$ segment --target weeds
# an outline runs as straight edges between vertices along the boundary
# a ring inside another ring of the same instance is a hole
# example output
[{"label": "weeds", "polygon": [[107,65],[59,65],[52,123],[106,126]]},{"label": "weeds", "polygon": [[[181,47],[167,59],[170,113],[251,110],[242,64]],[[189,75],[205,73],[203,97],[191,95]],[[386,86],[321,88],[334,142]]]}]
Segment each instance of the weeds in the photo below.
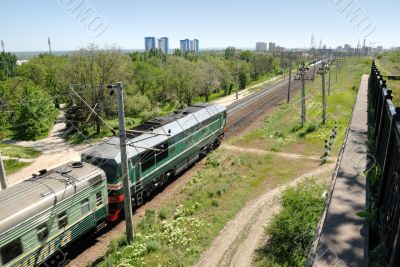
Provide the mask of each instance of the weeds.
[{"label": "weeds", "polygon": [[322,195],[327,186],[313,179],[305,182],[295,187],[289,188],[282,193],[281,203],[283,207],[282,211],[274,217],[270,225],[266,228],[266,232],[269,237],[267,244],[259,251],[257,265],[300,266],[304,266],[308,250],[324,207],[324,203],[325,199]]}]

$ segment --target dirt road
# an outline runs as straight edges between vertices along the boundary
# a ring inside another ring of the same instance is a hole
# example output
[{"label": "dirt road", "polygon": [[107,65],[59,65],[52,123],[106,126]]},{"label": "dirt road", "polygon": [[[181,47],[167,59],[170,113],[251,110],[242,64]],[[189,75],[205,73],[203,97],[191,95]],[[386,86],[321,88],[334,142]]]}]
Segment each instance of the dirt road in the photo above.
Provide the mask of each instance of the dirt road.
[{"label": "dirt road", "polygon": [[289,183],[271,190],[267,191],[251,201],[237,214],[235,218],[230,221],[213,242],[209,249],[205,252],[196,266],[197,267],[230,266],[240,267],[245,266],[251,266],[253,259],[254,252],[260,245],[266,241],[266,237],[264,233],[264,227],[268,224],[271,219],[281,208],[279,201],[280,196],[283,190],[289,186],[293,186],[309,177],[315,176],[319,177],[330,177],[330,176],[336,164],[329,164],[314,170],[294,179]]},{"label": "dirt road", "polygon": [[7,176],[7,178],[9,185],[16,184],[29,177],[34,173],[38,173],[39,170],[53,168],[70,161],[79,160],[81,153],[89,147],[89,144],[75,146],[67,143],[63,137],[62,137],[66,129],[66,125],[63,117],[63,113],[61,113],[57,120],[57,122],[47,138],[37,141],[19,141],[15,142],[16,145],[33,148],[42,153],[39,157],[34,160],[32,164],[12,174]]}]

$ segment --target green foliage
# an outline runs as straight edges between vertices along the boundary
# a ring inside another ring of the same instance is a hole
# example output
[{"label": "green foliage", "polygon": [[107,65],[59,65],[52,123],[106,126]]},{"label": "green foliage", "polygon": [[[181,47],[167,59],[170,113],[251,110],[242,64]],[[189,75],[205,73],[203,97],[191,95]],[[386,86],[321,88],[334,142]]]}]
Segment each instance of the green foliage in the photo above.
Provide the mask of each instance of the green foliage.
[{"label": "green foliage", "polygon": [[4,160],[4,164],[6,175],[8,175],[14,173],[23,168],[30,165],[30,163],[26,162],[19,161],[14,159],[10,159],[12,160]]},{"label": "green foliage", "polygon": [[6,144],[0,143],[0,151],[2,155],[11,157],[15,158],[19,158],[32,159],[37,158],[41,153],[38,151],[32,148],[24,147],[10,144]]},{"label": "green foliage", "polygon": [[1,52],[0,55],[0,81],[8,78],[14,76],[15,67],[16,67],[17,58],[15,55],[8,52]]},{"label": "green foliage", "polygon": [[[22,89],[27,83],[31,82],[52,97],[56,107],[63,103],[67,106],[66,117],[77,130],[70,133],[77,142],[84,140],[76,135],[77,131],[88,132],[88,139],[112,134],[96,116],[91,116],[89,122],[85,122],[91,112],[79,99],[71,95],[67,85],[73,85],[74,88],[91,107],[96,106],[95,111],[105,119],[114,119],[117,115],[116,98],[110,96],[106,85],[119,81],[123,82],[125,92],[125,109],[128,116],[145,120],[161,114],[166,114],[166,106],[169,112],[199,102],[207,102],[231,94],[235,86],[236,61],[239,67],[238,74],[240,90],[252,84],[269,78],[280,72],[286,58],[279,55],[257,53],[247,50],[241,51],[229,46],[224,52],[215,51],[195,53],[191,52],[183,53],[179,49],[174,51],[173,55],[165,55],[158,48],[148,52],[135,52],[124,55],[118,47],[108,46],[101,48],[94,45],[90,45],[67,56],[57,56],[43,53],[20,66],[15,66],[16,57],[6,52],[0,55],[6,59],[0,62],[0,99],[7,104],[0,103],[0,123],[2,127],[0,139],[8,137],[15,131],[16,119],[19,111]],[[4,113],[6,108],[15,112]],[[92,127],[96,133],[92,135]]]},{"label": "green foliage", "polygon": [[24,140],[36,139],[45,136],[53,125],[55,119],[57,115],[57,111],[54,106],[52,98],[35,85],[28,83],[23,89],[21,102],[17,120],[16,133],[17,138]]},{"label": "green foliage", "polygon": [[151,105],[150,101],[147,96],[141,95],[131,95],[133,96],[128,96],[124,98],[125,112],[127,116],[135,117],[139,117],[142,112],[151,110]]},{"label": "green foliage", "polygon": [[308,250],[324,207],[324,198],[322,195],[325,189],[325,185],[315,180],[310,180],[295,187],[289,188],[282,193],[281,203],[283,207],[281,212],[274,217],[270,225],[267,227],[266,232],[269,236],[268,242],[260,252],[258,261],[261,261],[276,264],[283,266],[304,266]]},{"label": "green foliage", "polygon": [[385,244],[383,243],[381,243],[378,245],[370,251],[369,256],[369,260],[368,265],[372,267],[384,267],[388,266],[388,265],[384,259],[385,259]]}]

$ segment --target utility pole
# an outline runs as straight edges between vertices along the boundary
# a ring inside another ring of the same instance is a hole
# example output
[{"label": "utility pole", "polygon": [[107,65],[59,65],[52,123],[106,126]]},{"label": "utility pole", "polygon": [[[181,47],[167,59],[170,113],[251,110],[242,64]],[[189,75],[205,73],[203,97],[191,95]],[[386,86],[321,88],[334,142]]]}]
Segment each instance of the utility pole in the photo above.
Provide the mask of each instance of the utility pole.
[{"label": "utility pole", "polygon": [[301,80],[302,82],[301,104],[302,111],[301,112],[301,123],[302,127],[304,127],[306,119],[306,113],[305,94],[305,80],[308,80],[307,72],[309,69],[310,68],[306,67],[304,62],[302,62],[297,77],[293,78],[296,80]]},{"label": "utility pole", "polygon": [[51,42],[49,36],[48,39],[49,52],[50,56],[52,54],[51,47]]},{"label": "utility pole", "polygon": [[5,41],[1,40],[2,52],[5,53],[4,42]]},{"label": "utility pole", "polygon": [[[127,239],[128,243],[132,242],[134,234],[132,214],[132,200],[130,188],[130,184],[128,170],[128,161],[126,149],[126,141],[125,118],[124,110],[123,91],[123,87],[121,82],[117,82],[116,86],[112,85],[108,86],[108,88],[117,90],[118,106],[119,130],[120,147],[121,167],[121,171],[123,183],[124,203],[124,209],[126,225],[126,231]],[[113,90],[109,93],[112,94]]]},{"label": "utility pole", "polygon": [[7,188],[7,182],[5,170],[1,155],[0,153],[0,177],[1,189],[3,190]]},{"label": "utility pole", "polygon": [[336,58],[336,84],[338,80],[338,76],[339,62],[339,58]]},{"label": "utility pole", "polygon": [[318,71],[318,75],[319,73],[322,77],[322,124],[325,124],[326,120],[326,102],[325,85],[325,74],[327,70],[327,67],[325,66],[325,62],[322,62],[322,64]]},{"label": "utility pole", "polygon": [[329,65],[328,70],[329,68],[328,83],[328,96],[330,96],[331,82],[331,63],[329,60]]},{"label": "utility pole", "polygon": [[236,56],[236,65],[235,70],[236,68],[235,72],[236,86],[236,99],[238,99],[238,92],[239,88],[238,79],[238,59]]},{"label": "utility pole", "polygon": [[291,102],[290,101],[291,85],[291,81],[292,65],[292,59],[290,55],[289,57],[289,71],[288,84],[288,88],[287,103]]}]

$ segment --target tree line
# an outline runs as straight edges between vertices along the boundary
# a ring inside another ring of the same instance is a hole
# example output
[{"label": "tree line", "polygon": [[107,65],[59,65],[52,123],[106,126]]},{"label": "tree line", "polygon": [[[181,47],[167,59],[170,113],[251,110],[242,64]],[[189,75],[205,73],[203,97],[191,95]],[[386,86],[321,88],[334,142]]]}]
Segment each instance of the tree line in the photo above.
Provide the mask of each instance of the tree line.
[{"label": "tree line", "polygon": [[4,52],[0,54],[0,118],[1,128],[0,139],[7,137],[22,139],[35,139],[46,135],[56,119],[60,103],[65,106],[67,119],[78,129],[92,128],[98,135],[103,127],[101,121],[94,116],[90,116],[90,112],[77,98],[72,95],[69,86],[73,87],[98,114],[107,119],[116,118],[116,100],[109,95],[107,85],[119,81],[123,82],[124,87],[126,115],[140,121],[190,105],[195,101],[208,102],[213,95],[224,96],[231,94],[235,87],[235,77],[237,68],[239,88],[243,89],[250,83],[266,75],[276,75],[282,73],[283,69],[289,65],[289,58],[283,54],[271,54],[237,50],[231,46],[223,51],[216,51],[196,53],[190,52],[182,53],[177,49],[170,55],[166,55],[156,49],[149,52],[139,52],[125,53],[115,46],[100,48],[94,45],[90,45],[78,51],[64,56],[57,56],[49,54],[42,54],[17,67],[17,59],[15,55]]}]

